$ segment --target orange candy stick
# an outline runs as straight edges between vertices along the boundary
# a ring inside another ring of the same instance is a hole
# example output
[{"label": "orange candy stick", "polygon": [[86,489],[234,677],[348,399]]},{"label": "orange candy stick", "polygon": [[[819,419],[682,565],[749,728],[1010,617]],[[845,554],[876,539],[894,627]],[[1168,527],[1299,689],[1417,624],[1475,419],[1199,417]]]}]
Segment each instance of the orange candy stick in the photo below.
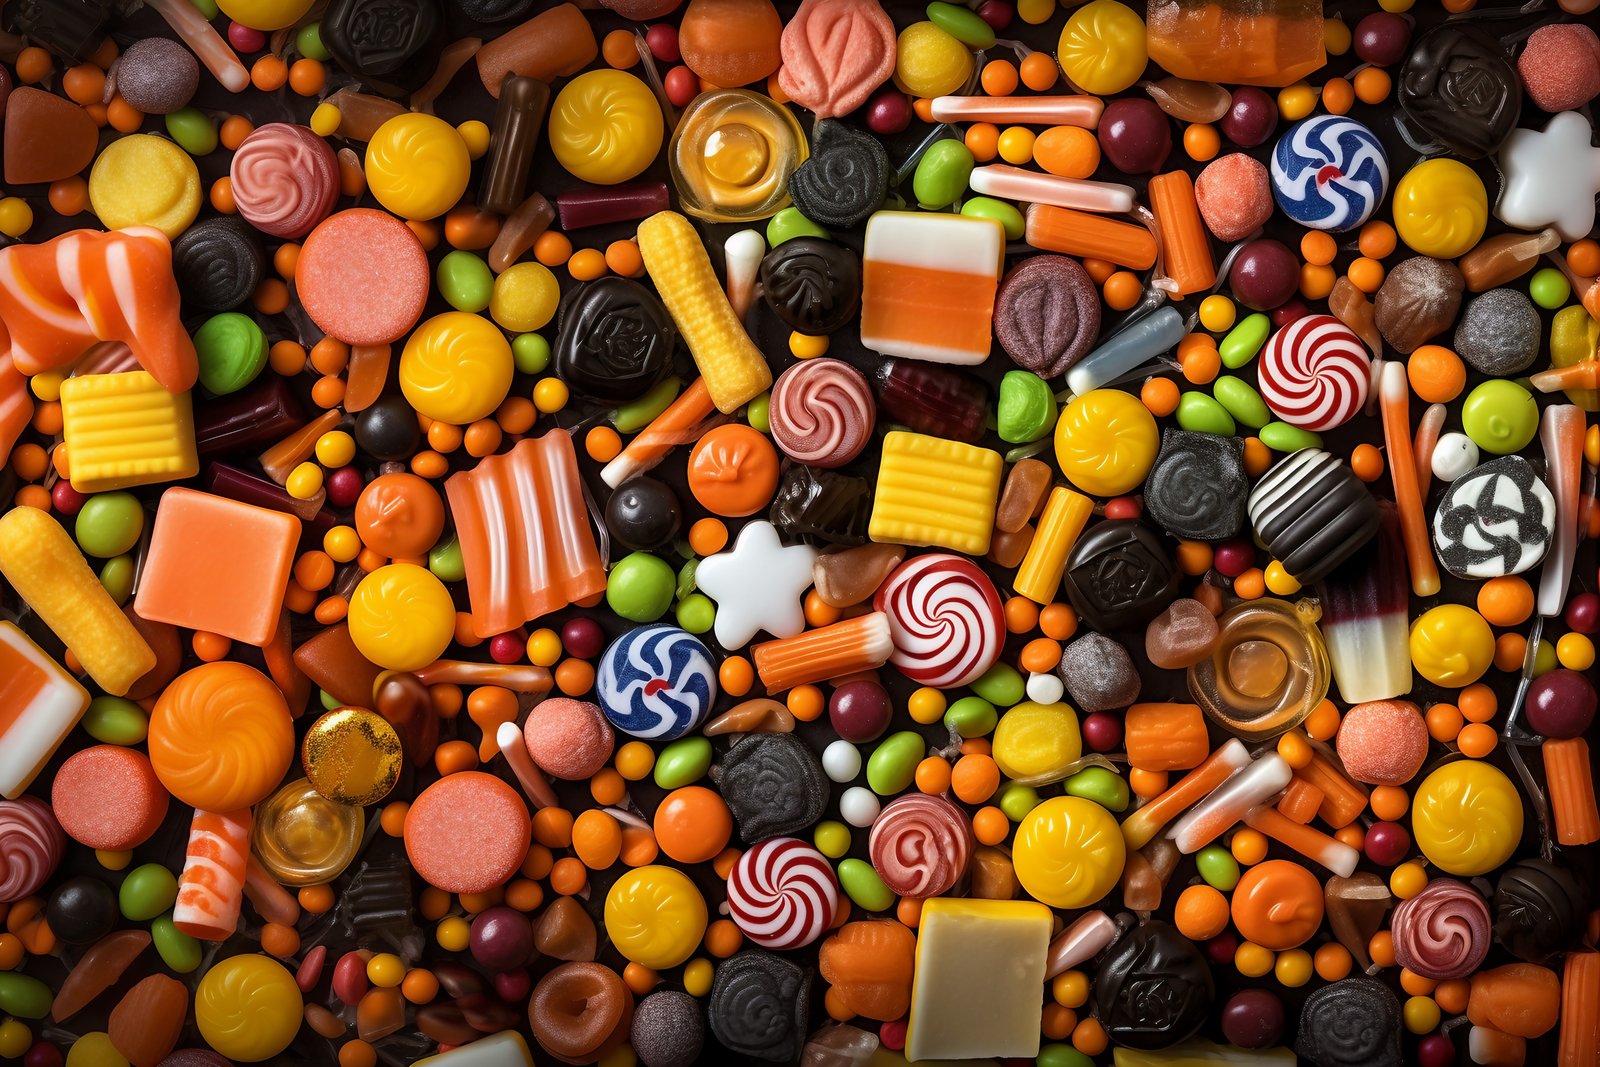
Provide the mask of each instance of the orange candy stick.
[{"label": "orange candy stick", "polygon": [[288,610],[285,606],[280,611],[279,623],[272,639],[262,646],[263,659],[269,675],[283,694],[292,717],[299,718],[304,712],[311,693],[311,685],[309,680],[294,662],[293,654],[292,631]]},{"label": "orange candy stick", "polygon": [[[0,463],[9,457],[10,451],[17,439],[32,419],[34,409],[30,392],[26,380],[16,369],[9,354],[0,354]],[[0,324],[0,345],[9,344],[4,338],[3,324]]]},{"label": "orange candy stick", "polygon": [[1143,271],[1154,265],[1159,249],[1156,237],[1142,226],[1089,213],[1035,203],[1026,210],[1025,241],[1032,247],[1082,257],[1099,259]]},{"label": "orange candy stick", "polygon": [[1541,419],[1540,437],[1546,460],[1546,478],[1556,503],[1556,526],[1554,540],[1542,566],[1536,601],[1538,613],[1546,618],[1562,612],[1571,578],[1577,549],[1586,424],[1586,412],[1575,404],[1558,404],[1545,408]]},{"label": "orange candy stick", "polygon": [[1562,980],[1562,1002],[1557,1067],[1592,1067],[1600,1062],[1600,1011],[1595,1010],[1600,1003],[1600,952],[1570,952],[1566,958]]},{"label": "orange candy stick", "polygon": [[483,663],[449,660],[438,660],[414,673],[425,685],[450,684],[473,686],[496,685],[519,693],[542,695],[550,691],[552,683],[549,671],[541,667],[524,664],[511,664]]},{"label": "orange candy stick", "polygon": [[1131,850],[1143,847],[1169,822],[1186,809],[1206,796],[1234,774],[1252,762],[1243,744],[1236,739],[1231,739],[1215,751],[1197,768],[1123,820],[1121,827],[1126,844]]},{"label": "orange candy stick", "polygon": [[1432,476],[1432,456],[1438,442],[1447,413],[1445,404],[1435,403],[1427,408],[1416,429],[1413,446],[1419,494],[1424,500],[1427,496]]},{"label": "orange candy stick", "polygon": [[1278,802],[1277,810],[1280,815],[1300,825],[1308,825],[1316,816],[1326,796],[1321,789],[1306,779],[1296,777],[1291,782]]},{"label": "orange candy stick", "polygon": [[226,813],[215,813],[196,810],[192,821],[184,865],[172,918],[177,929],[201,940],[224,941],[233,934],[239,919],[250,852],[251,810],[246,808]]},{"label": "orange candy stick", "polygon": [[1564,845],[1580,845],[1600,841],[1600,812],[1597,808],[1593,770],[1587,741],[1581,737],[1565,739],[1545,739],[1540,746],[1546,774],[1548,796],[1559,842]]},{"label": "orange candy stick", "polygon": [[758,674],[768,693],[777,693],[797,686],[831,679],[884,666],[893,650],[888,618],[884,612],[873,612],[783,639],[764,642],[753,647],[752,656]]},{"label": "orange candy stick", "polygon": [[1325,823],[1337,830],[1351,823],[1366,809],[1368,801],[1367,794],[1347,777],[1333,762],[1320,752],[1314,752],[1311,762],[1306,766],[1295,771],[1295,778],[1303,779],[1322,790],[1324,799],[1318,813]]},{"label": "orange candy stick", "polygon": [[1181,703],[1140,703],[1129,708],[1124,721],[1126,749],[1131,766],[1144,771],[1190,770],[1202,764],[1210,753],[1210,742],[1205,719],[1198,705]]},{"label": "orange candy stick", "polygon": [[1341,877],[1350,877],[1354,872],[1361,857],[1357,850],[1323,833],[1283,815],[1273,806],[1261,806],[1246,815],[1244,823]]},{"label": "orange candy stick", "polygon": [[1173,293],[1179,297],[1208,290],[1216,283],[1216,269],[1207,231],[1199,212],[1192,179],[1184,170],[1153,176],[1148,183],[1147,190],[1160,241],[1164,274],[1178,286]]},{"label": "orange candy stick", "polygon": [[620,454],[602,469],[601,478],[610,488],[617,488],[626,481],[652,468],[676,447],[695,441],[707,430],[724,420],[712,400],[706,382],[702,378],[697,380],[630,441]]},{"label": "orange candy stick", "polygon": [[1433,554],[1417,473],[1417,464],[1409,418],[1409,387],[1404,363],[1390,360],[1383,368],[1380,380],[1380,405],[1390,472],[1411,574],[1413,593],[1423,597],[1438,594],[1440,587],[1440,580]]}]

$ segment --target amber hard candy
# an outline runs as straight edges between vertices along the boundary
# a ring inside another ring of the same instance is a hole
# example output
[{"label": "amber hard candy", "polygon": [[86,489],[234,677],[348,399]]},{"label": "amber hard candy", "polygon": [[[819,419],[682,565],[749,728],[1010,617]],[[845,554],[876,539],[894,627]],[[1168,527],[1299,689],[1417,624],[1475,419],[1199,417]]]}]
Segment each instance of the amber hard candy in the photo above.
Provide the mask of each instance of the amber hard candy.
[{"label": "amber hard candy", "polygon": [[24,85],[13,90],[6,101],[4,112],[4,181],[8,185],[52,182],[79,174],[94,159],[98,146],[98,130],[86,111],[65,98]]},{"label": "amber hard candy", "polygon": [[616,972],[599,963],[570,962],[562,964],[543,977],[535,987],[527,1007],[531,1031],[545,1053],[562,1062],[572,1064],[588,1063],[603,1057],[621,1045],[629,1035],[635,1006],[632,994]]},{"label": "amber hard candy", "polygon": [[784,24],[770,0],[691,0],[684,12],[679,31],[679,46],[683,61],[696,75],[712,85],[724,88],[735,88],[763,80],[777,70],[780,63],[780,38]]}]

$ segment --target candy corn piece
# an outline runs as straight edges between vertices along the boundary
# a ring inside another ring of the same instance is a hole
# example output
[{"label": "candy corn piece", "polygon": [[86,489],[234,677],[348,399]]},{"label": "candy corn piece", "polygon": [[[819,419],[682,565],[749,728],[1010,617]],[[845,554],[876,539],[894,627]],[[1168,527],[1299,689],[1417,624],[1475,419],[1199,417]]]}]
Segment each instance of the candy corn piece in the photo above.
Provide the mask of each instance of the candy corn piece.
[{"label": "candy corn piece", "polygon": [[1295,771],[1295,777],[1304,779],[1323,791],[1324,799],[1318,813],[1324,822],[1336,830],[1350,824],[1366,809],[1368,800],[1366,793],[1354,783],[1321,752],[1314,752],[1311,763]]},{"label": "candy corn piece", "polygon": [[1597,810],[1593,770],[1587,741],[1581,737],[1565,739],[1547,739],[1541,743],[1540,749],[1544,762],[1549,800],[1558,840],[1562,845],[1580,845],[1600,841],[1600,810]]},{"label": "candy corn piece", "polygon": [[222,941],[232,936],[240,916],[248,861],[250,854],[251,811],[247,808],[227,813],[214,813],[196,810],[192,822],[185,860],[173,914],[173,923],[178,930],[202,940]]},{"label": "candy corn piece", "polygon": [[75,656],[98,685],[111,695],[123,696],[136,681],[156,665],[156,655],[105,590],[69,534],[45,512],[32,507],[18,507],[0,517],[0,572]]},{"label": "candy corn piece", "polygon": [[1147,191],[1160,240],[1164,274],[1176,284],[1175,295],[1179,297],[1208,290],[1216,283],[1216,269],[1207,231],[1199,212],[1192,179],[1184,170],[1154,176],[1148,181]]},{"label": "candy corn piece", "polygon": [[1564,966],[1562,982],[1562,1003],[1557,1062],[1559,1067],[1591,1067],[1600,1062],[1600,1012],[1595,1009],[1600,1003],[1600,953],[1589,951],[1568,953]]},{"label": "candy corn piece", "polygon": [[1439,593],[1440,582],[1418,482],[1409,413],[1410,390],[1405,363],[1391,360],[1384,365],[1380,379],[1380,407],[1390,469],[1410,571],[1413,592],[1421,598]]},{"label": "candy corn piece", "polygon": [[729,415],[770,387],[773,379],[765,358],[749,337],[722,288],[696,230],[684,216],[666,210],[639,223],[637,238],[644,265],[699,369],[716,408]]},{"label": "candy corn piece", "polygon": [[882,667],[894,650],[887,614],[873,612],[804,632],[796,636],[762,643],[753,647],[752,655],[757,672],[768,693],[777,693],[800,685],[813,683]]},{"label": "candy corn piece", "polygon": [[416,1061],[413,1067],[534,1067],[534,1060],[524,1038],[514,1030],[503,1030],[498,1033],[472,1041],[465,1045],[455,1046],[444,1052]]},{"label": "candy corn piece", "polygon": [[1067,558],[1093,511],[1093,499],[1065,487],[1056,487],[1051,492],[1037,524],[1036,532],[1018,569],[1012,586],[1017,594],[1042,605],[1048,604],[1059,595]]},{"label": "candy corn piece", "polygon": [[199,473],[190,393],[170,393],[145,371],[126,373],[78,376],[62,382],[60,393],[63,434],[71,459],[71,484],[79,493],[92,493],[185,479]]},{"label": "candy corn piece", "polygon": [[1126,845],[1131,849],[1143,848],[1168,822],[1215,790],[1236,773],[1251,763],[1251,758],[1242,743],[1236,739],[1231,739],[1209,755],[1204,763],[1124,819],[1121,826]]},{"label": "candy corn piece", "polygon": [[0,795],[12,800],[21,795],[77,723],[90,702],[89,693],[50,656],[40,649],[25,633],[9,621],[0,621]]},{"label": "candy corn piece", "polygon": [[708,429],[722,420],[713,402],[705,378],[699,378],[694,382],[628,443],[620,454],[601,470],[601,479],[612,488],[617,488],[626,481],[652,468],[676,447],[696,441]]},{"label": "candy corn piece", "polygon": [[902,431],[891,431],[884,438],[868,533],[872,541],[920,546],[938,546],[976,556],[988,553],[1004,464],[999,452],[949,440]]},{"label": "candy corn piece", "polygon": [[1025,240],[1031,247],[1082,257],[1100,259],[1137,270],[1144,270],[1154,265],[1159,247],[1156,237],[1142,226],[1089,213],[1034,203],[1027,208]]},{"label": "candy corn piece", "polygon": [[1192,854],[1218,838],[1242,820],[1249,811],[1272,797],[1287,785],[1294,772],[1277,753],[1268,753],[1241,770],[1188,811],[1167,833],[1183,854]]},{"label": "candy corn piece", "polygon": [[1003,267],[1006,238],[1003,227],[993,220],[950,214],[879,211],[867,223],[863,251],[863,283],[861,307],[861,341],[865,347],[882,354],[956,365],[973,365],[983,363],[990,353],[994,302]]},{"label": "candy corn piece", "polygon": [[1139,703],[1129,708],[1125,717],[1125,745],[1131,767],[1147,771],[1189,770],[1203,763],[1211,751],[1206,721],[1198,705],[1181,703]]},{"label": "candy corn piece", "polygon": [[1321,832],[1287,817],[1271,806],[1261,806],[1248,813],[1243,821],[1249,826],[1341,877],[1348,877],[1353,874],[1360,860],[1360,853],[1355,849]]}]

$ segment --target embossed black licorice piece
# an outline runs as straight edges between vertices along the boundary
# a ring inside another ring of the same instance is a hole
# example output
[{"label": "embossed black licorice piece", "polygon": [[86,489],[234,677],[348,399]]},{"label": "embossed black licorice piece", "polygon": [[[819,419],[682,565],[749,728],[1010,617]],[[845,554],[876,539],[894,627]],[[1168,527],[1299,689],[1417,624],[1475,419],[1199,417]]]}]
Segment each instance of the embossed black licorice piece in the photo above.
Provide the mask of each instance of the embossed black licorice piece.
[{"label": "embossed black licorice piece", "polygon": [[1520,80],[1499,40],[1479,28],[1449,23],[1432,29],[1417,42],[1400,73],[1397,96],[1404,113],[1454,154],[1470,159],[1480,159],[1494,151],[1515,127],[1521,107],[1522,92]]},{"label": "embossed black licorice piece", "polygon": [[1493,898],[1495,939],[1509,952],[1525,961],[1543,965],[1576,945],[1582,934],[1587,912],[1587,893],[1579,877],[1569,870],[1544,859],[1528,859],[1517,863],[1500,875]]},{"label": "embossed black licorice piece", "polygon": [[331,55],[345,71],[373,89],[391,96],[402,96],[420,87],[433,73],[444,43],[445,25],[437,0],[333,0],[320,23],[321,39]]},{"label": "embossed black licorice piece", "polygon": [[864,479],[792,462],[785,468],[769,512],[769,520],[789,538],[817,544],[858,545],[866,541],[872,501],[872,486]]},{"label": "embossed black licorice piece", "polygon": [[765,951],[751,949],[738,952],[718,966],[707,1006],[710,1030],[718,1042],[733,1053],[766,1062],[793,1063],[800,1058],[808,1026],[811,972],[784,958]]},{"label": "embossed black licorice piece", "polygon": [[174,242],[172,250],[174,273],[184,300],[202,308],[221,311],[231,310],[246,303],[257,287],[265,268],[265,256],[254,230],[246,223],[230,216],[197,221]]},{"label": "embossed black licorice piece", "polygon": [[1153,919],[1130,932],[1107,952],[1095,974],[1094,989],[1096,1013],[1114,1044],[1141,1050],[1161,1050],[1186,1040],[1199,1030],[1208,1016],[1216,992],[1209,965],[1197,947],[1168,923]]},{"label": "embossed black licorice piece", "polygon": [[793,172],[789,181],[789,190],[794,204],[805,217],[824,227],[846,229],[857,226],[882,206],[886,195],[890,166],[886,151],[877,139],[835,120],[824,120],[817,125],[810,158]]},{"label": "embossed black licorice piece", "polygon": [[736,743],[722,760],[717,775],[720,791],[737,823],[741,839],[750,845],[772,837],[800,833],[823,817],[828,796],[828,784],[817,756],[794,733],[751,734]]},{"label": "embossed black licorice piece", "polygon": [[1238,534],[1245,522],[1249,482],[1244,468],[1242,439],[1169,428],[1163,432],[1162,446],[1143,490],[1147,513],[1169,534],[1179,539],[1213,541],[1227,540]]},{"label": "embossed black licorice piece", "polygon": [[994,333],[1003,348],[1018,366],[1048,379],[1063,374],[1089,351],[1098,335],[1100,324],[1100,299],[1098,290],[1085,269],[1075,260],[1065,256],[1041,255],[1028,258],[1005,275],[997,291],[994,314]]},{"label": "embossed black licorice piece", "polygon": [[639,398],[670,374],[676,333],[671,317],[657,296],[641,285],[625,278],[607,277],[571,289],[561,300],[554,358],[555,372],[579,398],[607,404],[622,404]]},{"label": "embossed black licorice piece", "polygon": [[456,5],[466,17],[481,23],[498,23],[525,16],[534,6],[535,0],[456,0]]},{"label": "embossed black licorice piece", "polygon": [[763,299],[778,318],[795,331],[815,336],[830,333],[849,322],[859,310],[861,294],[861,271],[859,259],[853,251],[833,242],[807,237],[799,237],[787,241],[767,254],[759,265]]},{"label": "embossed black licorice piece", "polygon": [[1066,588],[1073,606],[1095,630],[1105,631],[1144,624],[1161,612],[1175,595],[1181,577],[1172,554],[1159,534],[1136,519],[1102,522],[1087,531],[1076,543],[1067,561]]},{"label": "embossed black licorice piece", "polygon": [[1525,572],[1543,560],[1555,532],[1556,508],[1553,496],[1526,460],[1514,455],[1501,457],[1478,466],[1451,484],[1436,512],[1432,530],[1434,546],[1441,564],[1455,577],[1480,580]]},{"label": "embossed black licorice piece", "polygon": [[1377,503],[1353,472],[1336,458],[1318,449],[1307,448],[1297,451],[1271,468],[1250,493],[1247,509],[1255,534],[1291,576],[1305,586],[1320,580],[1369,541],[1377,531],[1380,516]]},{"label": "embossed black licorice piece", "polygon": [[72,65],[80,64],[97,49],[107,34],[112,16],[112,4],[107,0],[14,0],[5,8],[6,23],[13,32],[29,38],[31,43],[41,46]]},{"label": "embossed black licorice piece", "polygon": [[1401,1067],[1400,1007],[1397,998],[1384,984],[1367,977],[1354,977],[1335,982],[1312,993],[1302,1006],[1295,1052],[1319,1067]]}]

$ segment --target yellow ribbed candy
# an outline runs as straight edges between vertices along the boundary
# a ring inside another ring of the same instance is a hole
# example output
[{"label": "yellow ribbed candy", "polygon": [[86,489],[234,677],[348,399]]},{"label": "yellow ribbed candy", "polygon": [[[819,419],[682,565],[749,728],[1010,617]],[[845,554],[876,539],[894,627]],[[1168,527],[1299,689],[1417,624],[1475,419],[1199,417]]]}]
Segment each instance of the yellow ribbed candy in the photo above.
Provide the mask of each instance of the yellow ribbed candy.
[{"label": "yellow ribbed candy", "polygon": [[293,1041],[302,1021],[303,1001],[294,977],[280,964],[265,955],[238,955],[212,966],[196,989],[194,1007],[197,1025],[208,1046],[229,1059],[242,1062],[258,1062],[280,1054]]},{"label": "yellow ribbed candy", "polygon": [[1420,616],[1412,626],[1409,637],[1409,649],[1413,664],[1418,673],[1433,684],[1450,688],[1460,688],[1473,683],[1486,672],[1494,658],[1494,636],[1488,624],[1478,612],[1458,603],[1435,606]]},{"label": "yellow ribbed candy", "polygon": [[1523,820],[1522,801],[1513,783],[1498,769],[1481,761],[1463,760],[1443,766],[1428,776],[1416,790],[1412,806],[1413,834],[1418,846],[1428,860],[1447,873],[1467,877],[1487,874],[1508,860],[1522,838]]},{"label": "yellow ribbed candy", "polygon": [[1087,494],[1109,497],[1129,493],[1143,482],[1155,459],[1159,446],[1159,434],[1153,417],[1135,396],[1115,389],[1096,389],[1076,398],[1063,409],[1055,431],[1055,449],[1059,465],[1069,481]]},{"label": "yellow ribbed candy", "polygon": [[1403,176],[1395,189],[1392,207],[1393,218],[1398,235],[1405,244],[1420,254],[1442,259],[1451,259],[1464,254],[1475,246],[1484,233],[1488,216],[1487,194],[1482,181],[1471,168],[1456,160],[1437,158],[1419,163]]},{"label": "yellow ribbed candy", "polygon": [[403,348],[398,374],[403,394],[414,409],[426,417],[462,426],[492,414],[505,398],[513,380],[514,362],[509,343],[496,326],[478,315],[461,312],[447,312],[430,318],[415,330]]},{"label": "yellow ribbed candy", "polygon": [[615,185],[637,176],[652,163],[662,147],[664,123],[658,101],[647,85],[634,75],[618,70],[597,70],[575,77],[556,97],[545,129],[557,161],[573,176],[592,184]]},{"label": "yellow ribbed candy", "polygon": [[469,182],[471,162],[467,146],[453,126],[435,116],[409,112],[389,119],[377,129],[367,147],[364,167],[369,189],[384,208],[408,220],[427,220],[445,214],[459,201]]},{"label": "yellow ribbed candy", "polygon": [[1053,907],[1068,909],[1086,907],[1107,894],[1119,881],[1126,859],[1126,845],[1116,820],[1101,805],[1079,797],[1055,797],[1034,808],[1019,824],[1013,846],[1013,859],[1018,880],[1030,896]]},{"label": "yellow ribbed candy", "polygon": [[657,971],[677,966],[692,955],[704,933],[707,922],[706,903],[697,887],[686,875],[675,869],[657,865],[648,865],[627,872],[614,883],[607,895],[604,907],[604,923],[613,945],[626,959]]},{"label": "yellow ribbed candy", "polygon": [[455,613],[453,601],[443,583],[428,570],[413,564],[393,564],[378,568],[361,580],[351,598],[348,616],[350,636],[363,656],[378,666],[392,670],[413,671],[429,665],[443,653],[454,636]]},{"label": "yellow ribbed candy", "polygon": [[868,535],[874,542],[943,547],[978,557],[989,549],[1004,463],[999,453],[967,444],[903,431],[891,431],[884,438]]}]

